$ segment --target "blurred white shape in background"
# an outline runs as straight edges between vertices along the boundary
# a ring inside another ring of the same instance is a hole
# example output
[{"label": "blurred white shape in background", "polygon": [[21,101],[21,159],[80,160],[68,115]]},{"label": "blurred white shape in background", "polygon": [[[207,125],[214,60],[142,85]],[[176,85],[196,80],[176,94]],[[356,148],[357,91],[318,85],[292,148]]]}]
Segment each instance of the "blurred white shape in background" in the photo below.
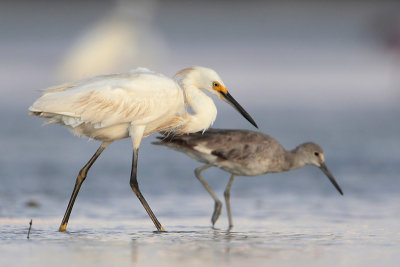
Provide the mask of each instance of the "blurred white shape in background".
[{"label": "blurred white shape in background", "polygon": [[60,66],[58,73],[61,80],[74,80],[101,74],[125,71],[134,67],[143,65],[150,68],[160,62],[165,50],[163,41],[156,29],[151,24],[157,3],[153,0],[139,1],[133,1],[124,0],[116,2],[116,7],[109,14],[87,30],[79,37],[66,54]]}]

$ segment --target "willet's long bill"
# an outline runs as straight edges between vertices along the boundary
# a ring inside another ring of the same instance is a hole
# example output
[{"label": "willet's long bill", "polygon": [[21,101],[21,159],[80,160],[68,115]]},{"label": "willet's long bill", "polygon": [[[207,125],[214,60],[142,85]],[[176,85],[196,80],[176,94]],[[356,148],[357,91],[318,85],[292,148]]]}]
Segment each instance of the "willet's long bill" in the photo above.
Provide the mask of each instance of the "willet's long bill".
[{"label": "willet's long bill", "polygon": [[[137,178],[137,167],[138,151],[142,138],[160,131],[187,133],[205,130],[215,121],[217,110],[213,100],[204,93],[201,89],[208,91],[235,107],[250,123],[257,127],[253,119],[235,100],[229,93],[221,79],[214,70],[202,67],[192,67],[180,71],[172,79],[146,69],[140,68],[127,73],[98,76],[90,79],[58,86],[49,89],[29,108],[30,114],[50,119],[47,123],[57,123],[69,128],[75,135],[83,135],[102,142],[98,150],[78,174],[73,192],[59,230],[65,231],[76,198],[82,183],[86,178],[88,170],[103,151],[113,141],[130,137],[133,144],[133,154],[130,186],[142,204],[158,230],[163,231],[164,229],[148,205],[139,188]],[[187,104],[194,113],[189,113],[186,108]]]},{"label": "willet's long bill", "polygon": [[344,194],[325,164],[324,152],[320,146],[314,143],[310,142],[302,144],[290,151],[285,150],[279,142],[273,138],[263,133],[245,130],[234,130],[210,129],[204,134],[200,132],[179,136],[174,135],[158,137],[161,141],[152,143],[165,146],[181,152],[207,165],[200,167],[195,170],[195,175],[207,190],[215,202],[214,212],[211,219],[213,227],[221,212],[222,203],[208,185],[201,175],[202,171],[213,166],[220,168],[232,174],[224,193],[229,222],[229,229],[233,227],[230,203],[230,190],[235,177],[238,176],[253,176],[270,173],[282,172],[297,169],[307,165],[313,165],[319,167],[326,175],[342,196]]}]

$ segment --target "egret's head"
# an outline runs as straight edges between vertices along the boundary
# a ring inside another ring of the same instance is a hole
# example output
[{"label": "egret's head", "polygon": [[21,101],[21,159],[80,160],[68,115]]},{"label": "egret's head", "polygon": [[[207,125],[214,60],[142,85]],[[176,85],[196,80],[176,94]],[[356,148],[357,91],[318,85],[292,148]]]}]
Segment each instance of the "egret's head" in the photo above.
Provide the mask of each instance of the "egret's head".
[{"label": "egret's head", "polygon": [[194,85],[198,88],[204,89],[210,92],[215,95],[218,95],[220,98],[220,92],[227,92],[227,90],[222,80],[215,70],[211,70],[213,69],[198,66],[194,66],[190,68],[189,67],[190,73],[189,72],[188,75],[193,85]]},{"label": "egret's head", "polygon": [[185,69],[181,71],[176,75],[175,74],[175,78],[183,87],[190,86],[194,86],[200,89],[206,90],[212,94],[216,95],[222,100],[226,102],[232,106],[246,118],[253,125],[258,128],[257,124],[255,122],[251,117],[241,106],[229,93],[225,85],[219,75],[212,69],[198,66],[193,66],[193,67]]},{"label": "egret's head", "polygon": [[321,147],[315,143],[309,142],[301,145],[296,148],[295,151],[299,158],[304,164],[305,165],[313,165],[319,167],[329,179],[331,182],[339,192],[339,193],[343,195],[343,193],[340,187],[337,183],[330,171],[328,169],[325,163],[325,158],[324,153]]}]

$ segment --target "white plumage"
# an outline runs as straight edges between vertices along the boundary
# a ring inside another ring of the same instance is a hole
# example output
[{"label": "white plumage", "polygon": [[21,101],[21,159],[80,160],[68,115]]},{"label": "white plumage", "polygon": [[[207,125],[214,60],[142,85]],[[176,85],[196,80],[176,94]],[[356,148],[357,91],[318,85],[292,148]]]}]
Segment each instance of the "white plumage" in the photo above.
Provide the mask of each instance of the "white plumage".
[{"label": "white plumage", "polygon": [[[220,77],[214,70],[197,66],[182,70],[172,79],[144,68],[139,68],[127,73],[98,76],[90,79],[61,85],[45,90],[43,95],[29,108],[30,114],[49,119],[47,123],[58,123],[70,129],[74,134],[86,136],[103,142],[98,151],[79,173],[74,191],[59,231],[65,231],[71,210],[77,194],[88,170],[104,149],[113,141],[129,137],[132,139],[134,151],[132,165],[131,186],[156,226],[158,230],[164,230],[138,189],[136,174],[137,168],[137,154],[142,138],[156,132],[164,131],[173,131],[178,134],[203,131],[211,126],[217,116],[217,110],[213,100],[199,89],[207,90],[233,106],[250,122],[257,127],[253,119],[234,99],[228,92]],[[193,113],[187,111],[188,105]]]},{"label": "white plumage", "polygon": [[100,76],[75,83],[66,84],[46,90],[44,95],[35,102],[30,109],[35,115],[50,118],[49,123],[59,123],[71,129],[75,134],[87,136],[91,138],[103,141],[112,141],[128,137],[128,126],[133,122],[137,125],[146,125],[145,135],[153,133],[159,126],[174,122],[170,127],[178,128],[184,121],[184,103],[183,92],[173,80],[166,77],[144,69],[139,69],[125,74],[121,74]]}]

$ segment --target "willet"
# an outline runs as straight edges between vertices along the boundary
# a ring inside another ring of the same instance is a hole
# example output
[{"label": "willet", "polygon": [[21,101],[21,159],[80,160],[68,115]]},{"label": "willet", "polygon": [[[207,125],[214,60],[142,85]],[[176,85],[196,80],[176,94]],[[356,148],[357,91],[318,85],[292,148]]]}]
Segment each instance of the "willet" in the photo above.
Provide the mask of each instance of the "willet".
[{"label": "willet", "polygon": [[[90,167],[109,144],[116,140],[130,137],[133,144],[133,154],[130,186],[144,207],[159,232],[164,230],[139,189],[137,178],[137,167],[138,151],[142,138],[160,131],[173,131],[177,133],[186,133],[195,132],[207,129],[215,121],[217,110],[213,100],[204,93],[201,89],[208,91],[232,105],[249,121],[257,127],[253,119],[235,100],[228,92],[219,75],[213,70],[202,67],[192,67],[181,71],[172,79],[146,69],[140,68],[128,73],[100,76],[78,82],[58,86],[47,90],[30,108],[30,114],[49,119],[48,123],[58,123],[68,128],[76,135],[83,135],[102,142],[98,150],[78,174],[73,192],[59,230],[65,231],[77,195]],[[186,104],[190,107],[194,114],[189,113],[186,109]]]},{"label": "willet", "polygon": [[229,229],[233,227],[230,202],[230,190],[235,177],[238,176],[255,176],[263,174],[283,172],[300,168],[306,165],[313,165],[319,167],[326,175],[342,196],[344,194],[325,164],[324,152],[320,146],[314,143],[310,142],[302,144],[290,151],[285,150],[279,142],[272,137],[259,132],[244,130],[234,130],[210,129],[204,133],[198,132],[180,136],[169,136],[158,137],[159,142],[153,142],[153,144],[166,146],[175,150],[182,152],[206,165],[195,169],[196,176],[215,201],[214,211],[211,219],[213,227],[221,212],[222,204],[201,175],[202,171],[213,166],[220,168],[232,174],[225,190],[224,194],[229,222]]}]

